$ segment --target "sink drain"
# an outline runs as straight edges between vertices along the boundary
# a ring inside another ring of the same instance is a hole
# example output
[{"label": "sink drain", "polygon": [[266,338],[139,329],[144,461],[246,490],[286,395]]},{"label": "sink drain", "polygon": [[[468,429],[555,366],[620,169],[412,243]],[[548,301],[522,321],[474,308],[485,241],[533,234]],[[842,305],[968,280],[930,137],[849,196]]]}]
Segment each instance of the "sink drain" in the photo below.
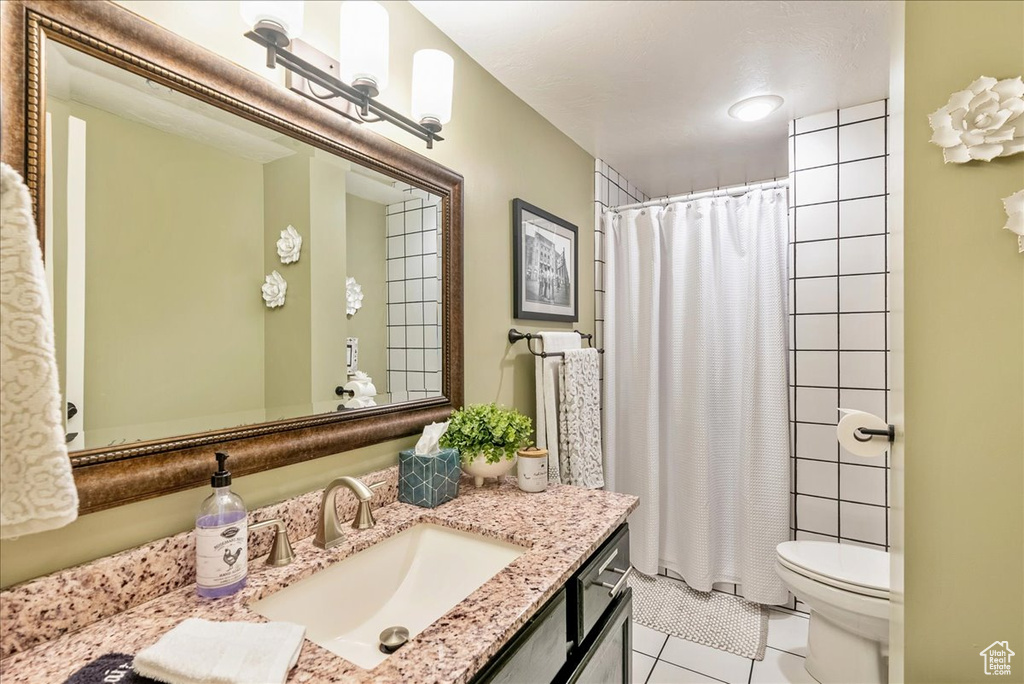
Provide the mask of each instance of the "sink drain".
[{"label": "sink drain", "polygon": [[390,654],[396,651],[409,640],[409,630],[402,626],[392,626],[385,629],[380,633],[379,638],[380,643],[379,648],[384,654]]}]

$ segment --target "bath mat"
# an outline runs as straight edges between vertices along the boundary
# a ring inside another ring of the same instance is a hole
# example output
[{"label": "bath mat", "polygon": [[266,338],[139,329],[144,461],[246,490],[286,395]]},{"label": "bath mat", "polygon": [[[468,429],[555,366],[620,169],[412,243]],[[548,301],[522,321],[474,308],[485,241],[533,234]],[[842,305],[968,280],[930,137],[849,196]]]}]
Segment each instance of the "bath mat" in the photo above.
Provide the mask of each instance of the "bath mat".
[{"label": "bath mat", "polygon": [[666,577],[651,577],[640,574],[635,569],[628,582],[633,590],[633,618],[635,622],[664,633],[756,660],[764,659],[768,627],[769,608],[738,597],[720,592],[698,592],[681,581]]}]

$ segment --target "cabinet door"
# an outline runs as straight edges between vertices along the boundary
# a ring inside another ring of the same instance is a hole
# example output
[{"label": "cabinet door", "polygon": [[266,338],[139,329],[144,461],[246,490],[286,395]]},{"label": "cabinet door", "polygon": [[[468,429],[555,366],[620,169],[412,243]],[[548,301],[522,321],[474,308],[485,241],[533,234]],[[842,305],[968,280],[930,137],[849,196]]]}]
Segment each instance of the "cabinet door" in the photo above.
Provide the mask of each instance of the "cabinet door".
[{"label": "cabinet door", "polygon": [[473,684],[540,684],[553,681],[566,661],[568,646],[566,639],[567,620],[566,593],[563,587],[535,617],[531,619],[473,680]]},{"label": "cabinet door", "polygon": [[585,642],[583,646],[581,660],[567,680],[570,684],[632,684],[632,590],[626,587],[613,602],[613,607]]}]

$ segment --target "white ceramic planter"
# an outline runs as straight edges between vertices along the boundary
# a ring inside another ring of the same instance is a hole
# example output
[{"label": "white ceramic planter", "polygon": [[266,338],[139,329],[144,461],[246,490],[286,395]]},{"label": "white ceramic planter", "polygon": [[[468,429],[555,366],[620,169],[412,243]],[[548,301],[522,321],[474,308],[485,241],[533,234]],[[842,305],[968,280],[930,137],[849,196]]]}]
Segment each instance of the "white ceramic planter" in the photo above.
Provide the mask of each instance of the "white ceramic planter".
[{"label": "white ceramic planter", "polygon": [[501,460],[496,463],[488,463],[485,456],[478,455],[469,461],[463,459],[461,463],[461,467],[466,474],[474,477],[474,482],[477,487],[481,487],[484,482],[484,478],[499,478],[508,473],[516,462],[516,457]]}]

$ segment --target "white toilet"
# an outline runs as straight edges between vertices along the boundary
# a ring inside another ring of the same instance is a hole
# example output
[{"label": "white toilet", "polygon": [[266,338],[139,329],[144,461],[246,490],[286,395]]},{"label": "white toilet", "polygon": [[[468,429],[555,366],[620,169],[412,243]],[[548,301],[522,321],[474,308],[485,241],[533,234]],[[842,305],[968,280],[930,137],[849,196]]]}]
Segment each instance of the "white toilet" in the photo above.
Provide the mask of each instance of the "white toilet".
[{"label": "white toilet", "polygon": [[809,674],[822,684],[885,684],[888,680],[889,613],[889,554],[883,551],[847,544],[815,541],[789,541],[778,545],[776,570],[790,592],[811,608],[805,666]]}]

